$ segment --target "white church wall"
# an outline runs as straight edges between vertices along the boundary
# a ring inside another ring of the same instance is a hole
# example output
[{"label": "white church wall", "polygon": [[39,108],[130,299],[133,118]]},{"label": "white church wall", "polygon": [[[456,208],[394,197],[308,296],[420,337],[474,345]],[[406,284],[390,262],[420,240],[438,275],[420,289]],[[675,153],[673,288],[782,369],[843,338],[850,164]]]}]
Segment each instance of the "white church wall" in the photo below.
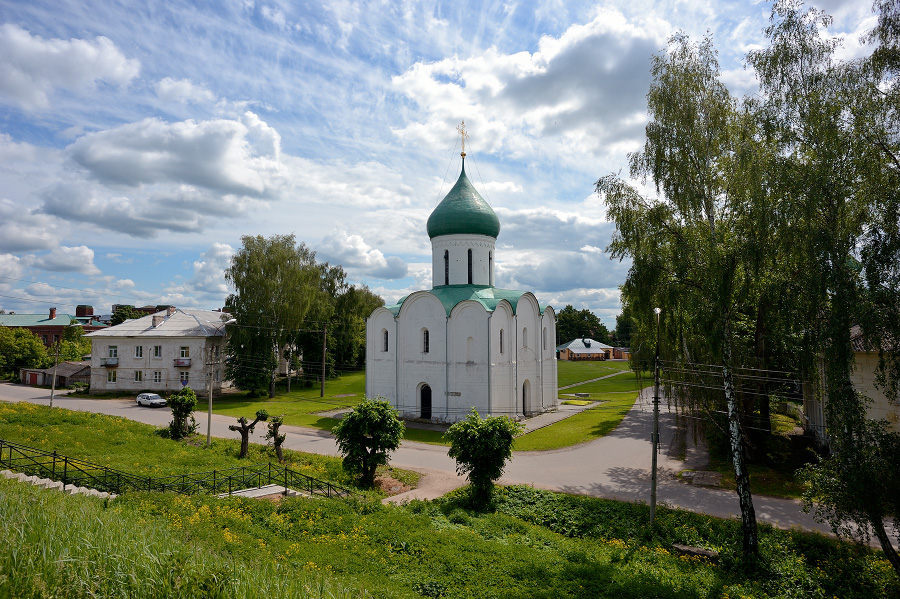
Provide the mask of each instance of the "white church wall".
[{"label": "white church wall", "polygon": [[[422,418],[421,389],[423,384],[427,384],[431,390],[431,408],[432,418],[447,414],[446,377],[447,321],[445,308],[437,298],[428,292],[422,291],[410,295],[403,303],[399,317],[398,339],[399,363],[398,400],[397,407],[406,418]],[[428,349],[426,353],[424,333],[428,330]]]},{"label": "white church wall", "polygon": [[555,353],[556,339],[556,315],[552,307],[546,307],[541,318],[543,330],[542,337],[542,366],[543,396],[545,408],[554,408],[559,406],[558,393],[557,362]]},{"label": "white church wall", "polygon": [[526,293],[519,299],[516,310],[516,365],[517,413],[534,413],[543,410],[542,399],[543,385],[540,366],[541,348],[540,342],[541,328],[540,310],[536,298],[530,293]]},{"label": "white church wall", "polygon": [[[376,309],[367,320],[366,367],[366,397],[383,396],[395,406],[397,405],[396,368],[397,328],[393,314],[387,308],[382,307]],[[388,349],[384,350],[384,332],[388,333]]]},{"label": "white church wall", "polygon": [[492,271],[495,254],[495,239],[482,235],[473,235],[455,234],[436,237],[432,240],[433,258],[433,284],[436,286],[445,284],[444,250],[449,251],[449,284],[468,284],[468,250],[472,249],[473,263],[473,275],[472,284],[479,285],[493,285]]},{"label": "white church wall", "polygon": [[448,397],[448,407],[445,418],[452,421],[464,418],[473,405],[481,414],[487,414],[489,409],[489,396],[488,373],[489,369],[488,314],[480,303],[473,301],[463,301],[452,310],[449,324]]},{"label": "white church wall", "polygon": [[515,349],[513,344],[514,336],[515,318],[511,305],[504,299],[496,307],[490,319],[491,339],[490,343],[491,379],[491,411],[493,415],[507,415],[513,418],[516,414],[515,403],[515,387],[514,364]]}]

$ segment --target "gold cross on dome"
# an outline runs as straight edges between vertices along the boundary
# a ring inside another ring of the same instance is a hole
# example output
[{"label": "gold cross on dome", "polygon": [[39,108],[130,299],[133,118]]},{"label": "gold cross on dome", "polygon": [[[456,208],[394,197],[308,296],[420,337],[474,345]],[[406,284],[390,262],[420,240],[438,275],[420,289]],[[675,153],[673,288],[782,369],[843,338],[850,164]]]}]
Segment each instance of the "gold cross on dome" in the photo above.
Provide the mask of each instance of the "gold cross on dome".
[{"label": "gold cross on dome", "polygon": [[469,137],[467,132],[466,132],[464,120],[456,128],[461,137],[462,155],[465,156],[465,140]]}]

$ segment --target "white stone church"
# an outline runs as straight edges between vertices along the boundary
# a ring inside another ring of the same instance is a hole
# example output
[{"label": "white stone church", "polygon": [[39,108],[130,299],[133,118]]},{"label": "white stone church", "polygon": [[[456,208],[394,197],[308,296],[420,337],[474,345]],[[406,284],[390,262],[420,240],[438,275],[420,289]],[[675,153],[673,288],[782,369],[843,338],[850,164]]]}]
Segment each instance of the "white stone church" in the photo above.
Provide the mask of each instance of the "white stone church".
[{"label": "white stone church", "polygon": [[514,418],[538,413],[558,406],[556,361],[555,357],[556,319],[552,307],[540,305],[532,292],[494,288],[495,245],[500,229],[499,218],[465,176],[465,151],[459,180],[430,215],[426,228],[432,243],[433,289],[414,292],[393,305],[376,308],[367,321],[366,396],[384,396],[403,416],[447,423],[464,419],[473,406],[482,415],[506,415]]}]

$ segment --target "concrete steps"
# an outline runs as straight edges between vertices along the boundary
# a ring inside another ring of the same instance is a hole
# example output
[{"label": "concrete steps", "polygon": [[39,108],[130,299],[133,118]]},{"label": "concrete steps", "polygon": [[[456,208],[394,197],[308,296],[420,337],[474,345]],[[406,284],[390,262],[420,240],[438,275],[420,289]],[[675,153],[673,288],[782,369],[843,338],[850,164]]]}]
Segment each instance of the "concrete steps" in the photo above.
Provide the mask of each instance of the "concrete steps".
[{"label": "concrete steps", "polygon": [[23,473],[15,473],[9,470],[2,470],[0,473],[4,478],[11,479],[15,479],[21,482],[28,483],[46,489],[55,489],[63,491],[69,494],[81,494],[94,497],[114,499],[117,495],[84,487],[77,487],[71,484],[67,485],[63,489],[63,483],[46,478],[40,478],[36,476],[30,476]]}]

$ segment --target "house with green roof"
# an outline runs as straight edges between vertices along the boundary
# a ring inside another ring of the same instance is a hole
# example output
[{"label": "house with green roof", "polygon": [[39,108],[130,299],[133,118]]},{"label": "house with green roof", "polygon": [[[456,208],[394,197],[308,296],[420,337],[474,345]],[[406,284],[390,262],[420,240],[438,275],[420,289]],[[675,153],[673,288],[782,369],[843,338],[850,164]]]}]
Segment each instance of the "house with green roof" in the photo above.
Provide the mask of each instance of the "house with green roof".
[{"label": "house with green roof", "polygon": [[465,154],[463,150],[461,172],[455,185],[435,208],[426,223],[432,246],[433,287],[401,298],[396,304],[375,309],[367,320],[366,393],[368,397],[383,396],[405,417],[440,422],[453,422],[465,418],[473,407],[482,415],[528,416],[558,407],[557,370],[555,355],[556,321],[554,308],[540,304],[534,294],[528,291],[501,289],[494,286],[495,247],[501,224],[493,210],[473,186],[465,173]]},{"label": "house with green roof", "polygon": [[93,317],[92,308],[88,306],[78,306],[75,315],[58,312],[56,307],[49,308],[48,313],[34,314],[20,314],[14,313],[0,314],[0,326],[28,329],[39,338],[46,347],[51,347],[62,339],[66,328],[73,325],[80,326],[86,334],[107,327]]}]

